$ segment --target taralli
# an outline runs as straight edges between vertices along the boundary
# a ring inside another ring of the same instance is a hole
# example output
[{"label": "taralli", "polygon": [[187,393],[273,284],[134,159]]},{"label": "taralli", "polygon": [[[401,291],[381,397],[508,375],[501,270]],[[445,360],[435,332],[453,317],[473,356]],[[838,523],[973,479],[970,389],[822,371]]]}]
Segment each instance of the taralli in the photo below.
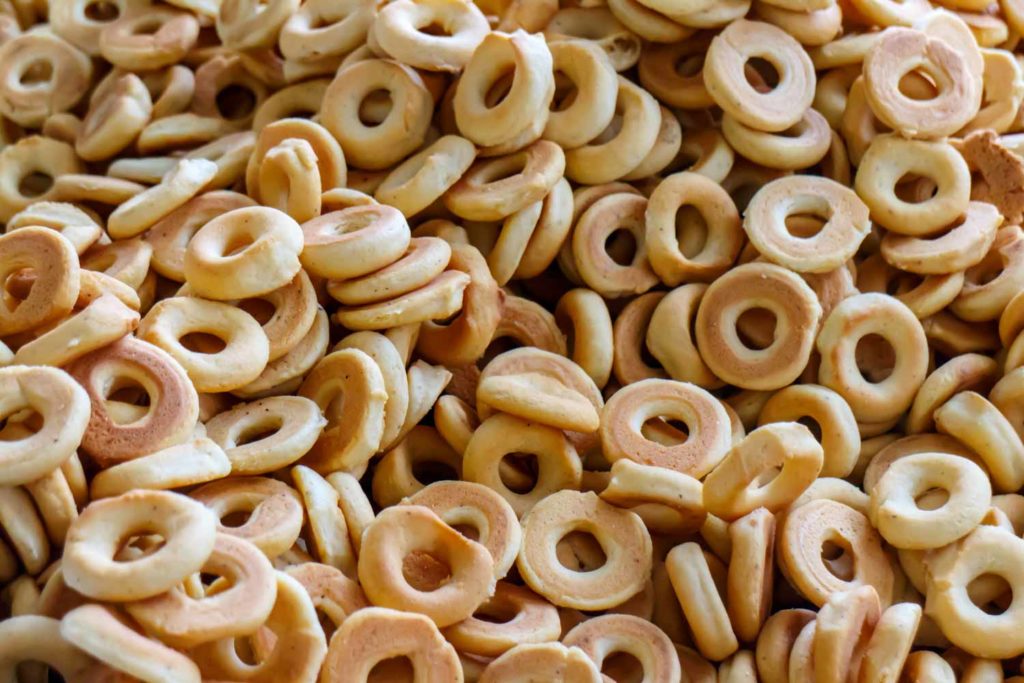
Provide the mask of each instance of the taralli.
[{"label": "taralli", "polygon": [[[517,563],[520,573],[531,588],[559,606],[590,610],[598,610],[619,604],[640,591],[650,574],[651,539],[640,518],[631,512],[618,509],[600,500],[595,494],[562,491],[549,496],[533,507],[523,521],[523,544]],[[572,571],[557,559],[556,547],[560,540],[573,531],[589,534],[596,540],[606,559],[600,568],[587,572]]]},{"label": "taralli", "polygon": [[0,461],[3,465],[1,478],[4,486],[15,486],[36,480],[62,464],[75,453],[85,434],[89,420],[89,396],[65,373],[55,368],[14,366],[0,369],[0,415],[4,415],[9,427],[14,423],[13,416],[27,410],[42,419],[39,428],[0,442]]},{"label": "taralli", "polygon": [[[103,465],[111,465],[182,442],[192,433],[199,413],[198,396],[185,371],[171,356],[157,347],[127,335],[114,343],[80,358],[69,367],[68,371],[84,388],[91,404],[89,425],[82,440],[82,447],[95,461]],[[109,400],[117,389],[130,390],[125,398],[138,400],[145,396],[149,405],[135,410],[136,405],[125,401]]]},{"label": "taralli", "polygon": [[422,615],[378,607],[372,607],[361,610],[346,620],[332,638],[322,674],[328,680],[340,680],[342,676],[360,680],[369,680],[372,671],[383,661],[399,657],[407,658],[414,676],[425,683],[462,680],[462,668],[456,651],[441,635],[434,623]]},{"label": "taralli", "polygon": [[273,559],[290,549],[299,535],[303,521],[304,512],[299,495],[295,490],[283,483],[269,478],[249,477],[239,477],[231,479],[212,482],[191,492],[190,497],[200,502],[212,511],[219,521],[238,513],[248,515],[242,524],[226,525],[219,523],[216,531],[240,537],[253,543],[269,557]]},{"label": "taralli", "polygon": [[1024,520],[1024,52],[1023,0],[185,0],[0,0],[0,680],[298,683],[627,683],[879,683],[1023,680],[1024,618],[1020,612]]},{"label": "taralli", "polygon": [[[807,363],[814,343],[814,337],[821,315],[821,306],[812,289],[796,274],[779,266],[763,263],[751,263],[735,268],[714,282],[704,294],[698,309],[695,328],[698,347],[703,360],[717,376],[745,389],[764,390],[778,389],[794,381]],[[774,328],[771,340],[764,346],[751,347],[739,337],[739,323],[744,313],[758,309],[768,311],[774,318]]]},{"label": "taralli", "polygon": [[185,254],[184,271],[186,281],[198,295],[217,300],[237,299],[265,294],[287,284],[296,276],[301,266],[298,256],[303,247],[303,234],[297,223],[286,214],[275,209],[262,207],[245,207],[224,213],[205,224],[191,239]]},{"label": "taralli", "polygon": [[[214,548],[216,527],[214,515],[198,503],[179,495],[165,492],[140,490],[98,502],[76,520],[68,531],[62,568],[65,579],[70,587],[82,594],[98,599],[122,602],[148,598],[166,591],[200,568]],[[128,562],[117,562],[115,555],[124,539],[154,531],[164,537],[164,544],[150,554]],[[124,579],[125,575],[131,576],[130,582]]]},{"label": "taralli", "polygon": [[[468,617],[480,603],[494,592],[493,560],[485,548],[459,534],[428,509],[420,506],[404,505],[390,508],[376,518],[364,534],[359,560],[359,578],[368,598],[376,604],[398,607],[424,614],[440,627],[451,625]],[[413,585],[403,572],[403,562],[414,553],[435,556],[450,568],[451,576],[441,587]]]}]

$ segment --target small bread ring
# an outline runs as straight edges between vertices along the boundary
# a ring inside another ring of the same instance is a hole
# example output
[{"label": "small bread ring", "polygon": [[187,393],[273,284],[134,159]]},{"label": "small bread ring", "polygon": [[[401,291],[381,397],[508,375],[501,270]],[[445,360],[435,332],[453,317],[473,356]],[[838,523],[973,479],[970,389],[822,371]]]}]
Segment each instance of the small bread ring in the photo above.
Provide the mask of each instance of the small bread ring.
[{"label": "small bread ring", "polygon": [[445,205],[455,214],[465,219],[481,221],[500,220],[544,198],[561,178],[565,167],[565,155],[559,146],[546,140],[541,140],[517,152],[499,157],[479,160],[444,194]]},{"label": "small bread ring", "polygon": [[127,609],[132,618],[169,645],[181,648],[189,647],[213,640],[250,633],[262,626],[274,606],[277,585],[273,568],[266,556],[252,543],[226,534],[217,534],[212,553],[203,565],[202,571],[228,580],[231,587],[199,600],[190,599],[181,589],[173,589],[165,593],[128,605]]},{"label": "small bread ring", "polygon": [[[882,122],[903,135],[914,138],[941,138],[955,133],[966,125],[978,112],[982,95],[982,83],[977,74],[973,73],[959,51],[943,40],[910,28],[894,27],[885,32],[867,54],[863,64],[866,92],[872,109]],[[900,80],[914,70],[926,73],[934,85],[935,95],[927,100],[916,100],[900,92]]]},{"label": "small bread ring", "polygon": [[[729,417],[721,403],[706,391],[694,385],[670,380],[648,379],[623,387],[611,397],[602,412],[600,435],[605,456],[612,461],[627,458],[643,464],[665,467],[699,478],[711,471],[725,456],[731,445]],[[685,443],[667,446],[648,440],[641,431],[643,424],[653,417],[666,417],[685,421],[689,436]]]},{"label": "small bread ring", "polygon": [[50,114],[71,110],[87,91],[94,70],[87,55],[54,33],[34,31],[5,41],[0,51],[0,113],[22,126],[39,127]]},{"label": "small bread ring", "polygon": [[[355,166],[370,170],[386,169],[397,163],[422,145],[429,125],[433,106],[433,100],[420,75],[412,68],[396,62],[378,59],[369,59],[340,69],[324,94],[320,115],[322,123],[341,143],[345,151],[345,158]],[[371,125],[364,124],[359,114],[361,104],[374,92],[386,89],[392,101],[392,106],[383,120]]]},{"label": "small bread ring", "polygon": [[230,211],[209,221],[193,236],[186,251],[184,265],[185,278],[195,294],[220,301],[258,296],[270,292],[291,282],[301,268],[299,255],[303,250],[303,233],[298,224],[286,214],[271,208],[253,206]]},{"label": "small bread ring", "polygon": [[511,617],[499,624],[474,616],[444,629],[444,636],[461,652],[485,656],[498,656],[520,644],[552,642],[557,640],[561,632],[561,625],[556,608],[526,588],[502,581],[498,581],[494,595],[477,609],[476,613],[494,618]]},{"label": "small bread ring", "polygon": [[[526,514],[533,506],[564,488],[578,488],[582,469],[579,458],[573,445],[562,431],[551,427],[526,422],[509,415],[499,413],[483,421],[473,434],[463,456],[463,475],[466,480],[485,485],[497,492],[509,503],[519,516]],[[505,456],[517,452],[531,453],[537,456],[538,470],[534,486],[526,492],[515,492],[502,481],[501,464]]]},{"label": "small bread ring", "polygon": [[374,669],[383,661],[398,657],[408,658],[413,674],[419,683],[444,683],[461,680],[462,670],[456,650],[443,637],[434,623],[423,615],[379,607],[371,607],[360,610],[345,620],[333,638],[321,671],[325,680],[340,680],[344,677],[359,681],[370,680]]},{"label": "small bread ring", "polygon": [[[238,477],[217,480],[192,491],[189,495],[212,511],[217,521],[216,532],[236,536],[252,543],[272,559],[280,555],[292,547],[300,533],[304,517],[303,507],[298,492],[278,480],[259,477]],[[221,520],[235,513],[248,513],[248,519],[241,525],[227,526]]]},{"label": "small bread ring", "polygon": [[[474,3],[464,0],[457,2],[444,2],[437,0],[397,0],[380,9],[373,26],[374,37],[381,49],[394,59],[414,67],[431,71],[458,72],[466,65],[478,45],[491,30],[483,13]],[[431,25],[443,26],[444,34],[439,36],[423,33],[422,28]]]},{"label": "small bread ring", "polygon": [[[802,371],[810,355],[821,314],[821,306],[814,292],[798,275],[781,267],[765,263],[748,263],[732,269],[711,284],[701,300],[696,319],[696,338],[701,357],[716,375],[727,382],[748,389],[774,390],[793,382]],[[738,336],[737,325],[743,312],[760,308],[770,310],[775,316],[774,340],[766,348],[759,350],[749,347]]]},{"label": "small bread ring", "polygon": [[506,575],[514,561],[521,545],[521,528],[514,509],[499,495],[488,487],[468,481],[439,481],[421,489],[403,502],[429,508],[448,525],[454,527],[473,527],[477,533],[476,541],[488,549],[493,558],[495,578],[500,578]]},{"label": "small bread ring", "polygon": [[[883,605],[889,605],[894,580],[893,569],[881,546],[881,539],[864,515],[845,505],[831,500],[820,499],[806,503],[789,512],[782,521],[778,543],[778,554],[781,567],[789,579],[802,595],[817,605],[823,605],[831,594],[861,585],[870,585],[875,588]],[[838,562],[822,559],[821,550],[824,543],[837,544],[848,557],[839,572],[851,578],[842,579],[827,566],[825,562]]]},{"label": "small bread ring", "polygon": [[177,282],[185,282],[184,263],[187,245],[196,232],[212,219],[222,214],[238,208],[254,206],[255,202],[246,195],[227,191],[215,191],[198,195],[165,216],[150,228],[144,239],[153,246],[152,267],[161,275]]},{"label": "small bread ring", "polygon": [[[742,233],[739,214],[731,198],[716,182],[694,172],[684,172],[669,176],[660,182],[651,194],[645,211],[646,241],[651,266],[665,285],[676,286],[684,282],[711,280],[721,274],[734,263],[742,245]],[[684,253],[680,243],[677,213],[682,207],[693,207],[700,215],[706,225],[706,236],[697,253]]]},{"label": "small bread ring", "polygon": [[365,276],[387,266],[401,258],[409,244],[410,236],[408,225],[400,212],[386,205],[375,204],[354,207],[326,214],[306,222],[302,227],[305,245],[301,255],[303,265],[316,275],[341,280]]},{"label": "small bread ring", "polygon": [[[200,504],[182,495],[168,492],[136,490],[119,496],[94,502],[88,506],[71,526],[65,544],[62,569],[67,584],[76,591],[99,600],[116,601],[132,601],[152,597],[170,589],[198,570],[206,562],[214,548],[216,533],[215,517]],[[156,532],[163,536],[163,545],[144,557],[128,562],[115,561],[114,556],[123,540],[146,532]]]},{"label": "small bread ring", "polygon": [[[312,448],[327,422],[314,402],[300,396],[275,396],[240,405],[216,415],[206,423],[207,436],[223,448],[231,464],[232,473],[247,475],[263,474],[278,470],[296,461]],[[253,441],[251,435],[261,435]]]},{"label": "small bread ring", "polygon": [[656,680],[675,680],[682,676],[679,659],[674,646],[662,630],[647,620],[629,614],[605,614],[588,620],[576,626],[565,635],[563,642],[566,647],[580,647],[600,670],[608,658],[619,653],[627,653],[638,659],[645,678]]},{"label": "small bread ring", "polygon": [[[81,446],[101,467],[111,465],[185,441],[191,433],[198,417],[198,396],[185,371],[170,355],[157,347],[127,335],[114,343],[80,358],[68,368],[68,372],[86,389],[92,405],[89,425]],[[149,397],[149,405],[138,419],[126,424],[119,424],[106,404],[109,396],[120,386],[140,386]]]},{"label": "small bread ring", "polygon": [[[740,19],[729,24],[710,44],[703,67],[703,76],[708,92],[718,105],[739,121],[753,128],[770,132],[782,131],[796,124],[811,105],[814,95],[815,73],[811,60],[797,41],[783,30],[769,24]],[[744,73],[744,64],[756,57],[769,61],[779,74],[779,86],[766,93],[758,92],[748,81]]]},{"label": "small bread ring", "polygon": [[[469,169],[476,157],[476,147],[466,139],[453,135],[446,135],[437,140],[393,169],[375,191],[374,196],[378,201],[398,208],[406,217],[410,217],[425,209],[449,190]],[[411,0],[401,0],[411,5]]]},{"label": "small bread ring", "polygon": [[[572,254],[580,276],[588,286],[606,298],[616,298],[634,294],[642,294],[657,284],[658,280],[648,260],[646,241],[645,214],[648,202],[644,197],[625,193],[609,194],[596,201],[579,216],[572,237]],[[632,261],[626,265],[619,265],[607,251],[606,243],[609,237],[618,230],[626,230],[632,235],[636,246]]]},{"label": "small bread ring", "polygon": [[451,255],[451,248],[443,239],[432,237],[415,237],[410,240],[408,249],[403,256],[381,269],[357,278],[346,280],[329,280],[327,286],[328,292],[333,298],[346,305],[354,306],[377,303],[399,297],[426,285],[443,272],[448,265]]},{"label": "small bread ring", "polygon": [[[491,147],[517,141],[526,133],[530,142],[539,135],[547,121],[549,103],[555,90],[552,56],[543,37],[517,30],[511,33],[490,32],[479,44],[464,69],[455,91],[454,100],[454,117],[459,131],[467,138],[478,145]],[[489,106],[488,95],[495,83],[511,70],[515,74],[507,95],[495,106]],[[535,125],[540,125],[535,135],[531,135]]]},{"label": "small bread ring", "polygon": [[[806,176],[792,176],[778,179],[767,184],[756,193],[747,206],[743,223],[744,230],[758,251],[772,261],[799,272],[824,273],[838,268],[854,255],[870,229],[868,208],[853,191],[829,179]],[[826,220],[820,231],[812,237],[797,237],[792,234],[785,221],[792,215],[816,215]]]},{"label": "small bread ring", "polygon": [[[257,378],[265,369],[269,354],[269,342],[258,322],[243,310],[218,302],[191,297],[174,297],[158,301],[140,322],[137,337],[163,349],[182,365],[197,391],[214,393],[228,391],[244,386]],[[218,351],[200,345],[195,350],[185,346],[184,338],[193,334],[206,334],[219,340],[225,345]]]},{"label": "small bread ring", "polygon": [[[387,397],[384,382],[378,365],[365,353],[357,349],[344,349],[325,356],[306,377],[298,390],[298,395],[311,399],[319,405],[329,422],[306,458],[306,463],[316,469],[328,472],[343,469],[361,473],[366,464],[379,447],[383,431],[384,407]],[[337,399],[343,394],[344,414]]]},{"label": "small bread ring", "polygon": [[199,437],[186,442],[135,458],[103,469],[92,478],[89,488],[89,496],[94,500],[120,495],[134,489],[168,490],[201,484],[224,477],[231,473],[231,463],[218,445],[207,438]]},{"label": "small bread ring", "polygon": [[[493,594],[495,584],[492,556],[484,547],[466,538],[444,523],[427,508],[411,505],[401,505],[384,509],[365,531],[359,558],[359,578],[365,592],[374,604],[385,606],[389,605],[424,614],[441,627],[456,623],[470,616],[483,600]],[[448,565],[452,578],[435,590],[428,592],[412,586],[402,574],[402,565],[409,554],[426,553]]]},{"label": "small bread ring", "polygon": [[37,136],[27,136],[5,147],[0,152],[0,220],[6,220],[35,202],[56,200],[56,186],[55,179],[64,175],[82,173],[85,169],[71,145],[54,139]]},{"label": "small bread ring", "polygon": [[[563,490],[546,497],[533,507],[523,521],[523,546],[517,561],[517,566],[524,580],[533,590],[559,606],[585,610],[601,610],[620,604],[640,591],[651,574],[651,540],[646,528],[635,513],[619,509],[604,502],[593,492],[582,493],[569,490]],[[573,531],[586,532],[596,538],[607,559],[600,568],[589,572],[578,572],[568,569],[557,559],[556,548],[559,541]]]},{"label": "small bread ring", "polygon": [[101,55],[112,64],[127,69],[152,70],[175,64],[181,60],[197,41],[199,34],[199,21],[194,15],[176,8],[161,6],[152,7],[139,3],[127,8],[116,20],[105,25],[99,36],[99,47]]},{"label": "small bread ring", "polygon": [[[926,351],[927,345],[920,322],[907,307],[892,297],[876,293],[868,293],[849,297],[838,304],[823,324],[816,345],[822,357],[819,373],[820,382],[843,396],[860,422],[879,422],[894,418],[909,408],[918,389],[926,377],[928,360]],[[882,382],[872,383],[863,377],[855,359],[857,343],[868,334],[880,334],[895,351],[895,364],[891,374]]]},{"label": "small bread ring", "polygon": [[[821,470],[823,451],[808,429],[796,422],[782,422],[762,426],[745,436],[705,478],[703,490],[704,505],[709,513],[727,521],[734,521],[762,507],[773,513],[785,509],[814,482]],[[758,485],[761,475],[780,467],[778,475],[765,485]]]}]

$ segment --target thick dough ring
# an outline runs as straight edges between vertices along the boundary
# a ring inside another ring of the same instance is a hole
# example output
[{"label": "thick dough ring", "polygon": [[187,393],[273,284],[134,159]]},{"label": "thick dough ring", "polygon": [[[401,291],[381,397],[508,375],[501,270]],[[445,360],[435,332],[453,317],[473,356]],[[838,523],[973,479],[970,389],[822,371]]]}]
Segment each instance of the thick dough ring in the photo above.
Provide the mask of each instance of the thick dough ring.
[{"label": "thick dough ring", "polygon": [[[789,176],[772,181],[760,189],[749,202],[745,212],[743,227],[752,243],[760,253],[772,261],[801,273],[826,273],[841,266],[854,256],[871,227],[868,208],[852,190],[832,180],[810,176]],[[820,231],[812,237],[795,236],[786,225],[786,219],[794,215],[816,215],[826,220]]]},{"label": "thick dough ring", "polygon": [[[720,401],[705,390],[692,384],[663,379],[647,379],[623,387],[613,395],[603,409],[600,430],[601,441],[605,457],[612,461],[627,458],[643,464],[664,467],[699,478],[711,471],[725,456],[731,445],[730,417]],[[666,417],[683,421],[687,424],[689,436],[683,444],[663,445],[647,438],[642,431],[643,424],[653,417]]]},{"label": "thick dough ring", "polygon": [[[777,552],[781,569],[801,594],[818,606],[824,605],[831,594],[865,584],[875,587],[883,606],[891,603],[894,578],[892,566],[882,547],[880,537],[863,514],[841,503],[826,499],[817,499],[795,508],[786,515],[779,532]],[[827,543],[838,545],[844,552],[838,561],[850,570],[851,579],[842,580],[824,564],[835,561],[822,559],[822,546]]]},{"label": "thick dough ring", "polygon": [[[800,44],[785,31],[769,24],[741,19],[729,24],[710,44],[703,68],[703,75],[708,92],[718,105],[742,123],[756,129],[771,132],[780,132],[796,124],[811,105],[815,88],[815,72],[810,59]],[[767,93],[761,93],[749,83],[744,73],[745,63],[756,57],[768,60],[779,74],[779,85]]]},{"label": "thick dough ring", "polygon": [[[216,523],[214,515],[199,503],[180,494],[158,491],[135,490],[118,497],[92,502],[69,528],[61,566],[65,581],[75,591],[98,600],[123,602],[149,598],[169,590],[201,568],[215,547]],[[163,545],[146,556],[123,562],[114,559],[122,543],[133,536],[156,532],[163,536]]]},{"label": "thick dough ring", "polygon": [[[412,505],[400,505],[383,509],[364,533],[358,564],[359,580],[367,596],[375,605],[395,608],[424,614],[440,627],[451,625],[469,617],[483,601],[493,594],[495,585],[492,556],[483,546],[463,536],[446,524],[428,508]],[[403,566],[408,557],[418,553],[425,554],[448,566],[451,576],[447,582],[433,590],[422,590],[412,585],[403,574]]]},{"label": "thick dough ring", "polygon": [[275,603],[277,586],[274,569],[269,559],[252,543],[231,535],[217,534],[213,550],[200,571],[225,579],[230,583],[228,588],[196,600],[191,598],[180,588],[128,605],[127,610],[131,617],[170,646],[185,648],[221,638],[243,635],[256,631],[266,621]]},{"label": "thick dough ring", "polygon": [[[192,297],[173,297],[156,302],[139,325],[137,336],[165,350],[183,366],[197,391],[207,393],[230,391],[248,384],[256,379],[265,369],[269,355],[269,342],[258,322],[243,310],[223,303]],[[209,351],[201,346],[195,350],[186,347],[182,340],[189,335],[199,333],[212,335],[224,343],[224,348],[218,351]]]},{"label": "thick dough ring", "polygon": [[521,545],[521,528],[514,509],[495,491],[483,485],[467,481],[439,481],[424,487],[401,502],[429,508],[448,525],[454,528],[469,526],[476,529],[476,541],[485,547],[491,553],[494,563],[494,571],[496,579],[505,576],[515,560]]},{"label": "thick dough ring", "polygon": [[27,296],[12,307],[10,295],[0,296],[0,336],[6,336],[39,328],[68,314],[78,298],[80,289],[79,260],[73,244],[56,231],[41,227],[27,227],[0,236],[0,282],[7,283],[10,277],[26,269],[31,269],[35,275],[34,282]]},{"label": "thick dough ring", "polygon": [[[331,641],[322,671],[324,681],[338,680],[371,681],[371,673],[379,663],[397,657],[408,658],[417,683],[449,683],[462,680],[462,667],[454,647],[445,640],[432,621],[420,614],[379,607],[372,607],[360,610],[345,620]],[[377,672],[385,671],[382,666]]]},{"label": "thick dough ring", "polygon": [[[652,551],[650,535],[638,516],[605,503],[592,492],[582,493],[566,489],[546,497],[531,509],[523,521],[523,546],[516,564],[521,575],[530,587],[556,605],[584,610],[602,610],[621,604],[640,591],[650,576]],[[595,537],[607,559],[600,568],[587,572],[577,572],[566,568],[557,558],[557,544],[572,531],[587,532]]]},{"label": "thick dough ring", "polygon": [[[91,403],[91,417],[82,444],[83,450],[102,466],[123,462],[185,441],[192,433],[199,415],[198,396],[184,369],[168,354],[157,347],[127,335],[114,343],[80,358],[68,368],[68,372],[85,388]],[[119,425],[106,405],[106,398],[119,386],[140,385],[149,397],[149,405],[137,420]]]},{"label": "thick dough ring", "polygon": [[0,441],[0,483],[4,486],[16,486],[36,480],[60,466],[73,455],[82,440],[89,422],[89,395],[64,372],[55,368],[15,366],[0,369],[0,417],[7,418],[25,409],[31,409],[42,418],[42,428],[20,439]]},{"label": "thick dough ring", "polygon": [[[701,356],[710,369],[724,381],[746,389],[774,390],[792,383],[801,374],[810,356],[822,311],[818,298],[810,287],[796,274],[779,266],[765,263],[750,263],[732,269],[712,283],[702,298],[696,320],[696,337]],[[770,345],[760,351],[749,347],[738,337],[739,317],[746,311],[762,308],[771,311],[776,317],[774,338]]]}]

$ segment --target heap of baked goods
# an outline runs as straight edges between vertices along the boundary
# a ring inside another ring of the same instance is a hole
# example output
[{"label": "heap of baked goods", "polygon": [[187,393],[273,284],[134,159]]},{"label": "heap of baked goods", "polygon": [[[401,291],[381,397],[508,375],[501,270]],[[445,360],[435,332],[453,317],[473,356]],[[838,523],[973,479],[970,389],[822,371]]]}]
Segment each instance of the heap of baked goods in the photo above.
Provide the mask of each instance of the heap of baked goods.
[{"label": "heap of baked goods", "polygon": [[1024,44],[1024,0],[288,0],[0,0],[0,621],[0,681],[83,681],[319,683],[647,683],[1024,681]]}]

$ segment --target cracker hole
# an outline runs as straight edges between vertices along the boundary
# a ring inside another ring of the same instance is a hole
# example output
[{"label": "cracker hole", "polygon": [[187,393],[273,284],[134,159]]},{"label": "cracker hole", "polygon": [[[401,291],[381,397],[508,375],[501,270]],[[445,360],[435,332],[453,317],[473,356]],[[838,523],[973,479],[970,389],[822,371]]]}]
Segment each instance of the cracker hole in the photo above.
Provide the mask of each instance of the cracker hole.
[{"label": "cracker hole", "polygon": [[193,332],[185,335],[179,339],[179,343],[186,349],[194,353],[209,354],[215,354],[224,350],[227,345],[225,341],[215,335],[203,332]]},{"label": "cracker hole", "polygon": [[1012,588],[1005,578],[997,574],[985,573],[972,580],[967,587],[967,593],[972,603],[987,614],[994,615],[1000,615],[1006,611],[1013,596]]},{"label": "cracker hole", "polygon": [[224,257],[236,256],[254,244],[255,241],[251,235],[247,233],[234,233],[229,237],[224,246],[222,252]]},{"label": "cracker hole", "polygon": [[931,199],[936,195],[938,188],[937,184],[930,178],[908,173],[900,177],[894,188],[894,194],[902,201],[913,204],[922,203]]},{"label": "cracker hole", "polygon": [[896,361],[895,350],[888,340],[878,334],[868,334],[858,340],[855,353],[857,366],[865,380],[871,383],[878,383],[887,379],[892,373]]},{"label": "cracker hole", "polygon": [[803,416],[797,420],[798,423],[808,428],[808,429],[819,443],[822,441],[822,429],[817,420],[809,416]]},{"label": "cracker hole", "polygon": [[605,676],[605,680],[610,679],[616,683],[640,683],[645,680],[645,673],[642,663],[633,655],[626,652],[619,651],[612,653],[604,659],[600,672]]},{"label": "cracker hole", "polygon": [[934,99],[938,96],[939,91],[933,79],[926,73],[920,70],[912,70],[901,77],[898,88],[901,94],[912,100],[919,101],[928,101]]},{"label": "cracker hole", "polygon": [[358,114],[359,121],[366,127],[376,127],[387,119],[393,108],[393,100],[390,92],[385,89],[374,89],[360,102]]},{"label": "cracker hole", "polygon": [[700,254],[706,245],[709,233],[707,223],[703,215],[694,206],[684,205],[677,212],[675,218],[676,237],[680,250],[685,257],[692,258]]},{"label": "cracker hole", "polygon": [[772,91],[778,86],[780,79],[780,74],[774,65],[769,61],[760,57],[753,57],[746,62],[744,66],[744,75],[748,84],[759,93],[766,93]]},{"label": "cracker hole", "polygon": [[575,530],[570,532],[561,539],[556,546],[556,555],[560,563],[567,569],[578,572],[589,572],[601,568],[607,561],[607,556],[597,538],[592,534],[586,531]]},{"label": "cracker hole", "polygon": [[244,299],[237,306],[253,317],[261,325],[267,324],[275,314],[277,309],[271,302],[264,299],[256,298]]},{"label": "cracker hole", "polygon": [[163,24],[161,20],[157,18],[152,18],[148,19],[145,19],[134,26],[132,30],[133,35],[154,35],[159,31]]},{"label": "cracker hole", "polygon": [[221,517],[220,521],[220,525],[226,528],[239,528],[243,526],[248,522],[252,515],[253,510],[235,510],[228,513]]},{"label": "cracker hole", "polygon": [[682,421],[670,418],[654,417],[645,421],[641,428],[641,434],[646,439],[667,447],[677,446],[685,443],[689,437],[689,430],[687,425]]},{"label": "cracker hole", "polygon": [[38,197],[50,190],[54,182],[53,176],[40,172],[32,172],[21,178],[19,182],[18,191],[23,197],[30,198]]},{"label": "cracker hole", "polygon": [[493,599],[486,601],[477,608],[472,617],[479,621],[495,624],[504,624],[510,622],[518,615],[518,611],[503,603],[497,603]]},{"label": "cracker hole", "polygon": [[43,417],[31,407],[0,417],[0,442],[11,442],[31,437],[43,427]]},{"label": "cracker hole", "polygon": [[621,266],[625,267],[631,264],[636,255],[638,246],[637,241],[632,232],[624,228],[619,228],[608,235],[606,239],[604,247],[612,261]]},{"label": "cracker hole", "polygon": [[35,86],[47,83],[52,80],[54,74],[53,63],[48,59],[37,59],[29,64],[20,75],[19,79],[19,83],[24,86]]},{"label": "cracker hole", "polygon": [[366,679],[367,683],[412,683],[415,679],[415,672],[411,660],[406,656],[399,656],[383,660],[377,663],[370,672]]},{"label": "cracker hole", "polygon": [[433,21],[422,27],[417,28],[417,32],[427,35],[441,37],[451,37],[452,33],[441,23],[437,21]]},{"label": "cracker hole", "polygon": [[411,468],[413,477],[425,486],[437,482],[442,481],[455,480],[459,479],[458,473],[452,465],[438,460],[423,460],[412,463]]},{"label": "cracker hole", "polygon": [[451,568],[444,562],[426,552],[417,550],[410,553],[403,558],[402,574],[406,582],[416,590],[423,592],[432,592],[444,586],[451,577]]},{"label": "cracker hole", "polygon": [[229,120],[238,120],[243,119],[253,114],[257,101],[256,94],[248,87],[237,84],[229,84],[218,92],[215,100],[217,109],[222,117]]},{"label": "cracker hole", "polygon": [[264,440],[273,436],[279,431],[282,425],[282,419],[278,416],[273,416],[258,423],[250,425],[243,429],[238,435],[235,440],[236,446],[242,446]]},{"label": "cracker hole", "polygon": [[821,549],[821,559],[824,565],[834,576],[842,581],[852,581],[854,577],[853,554],[843,545],[834,541],[828,540],[823,543]]},{"label": "cracker hole", "polygon": [[503,485],[516,494],[527,494],[536,486],[539,469],[539,458],[534,454],[529,453],[513,452],[505,455],[499,463],[499,477]]},{"label": "cracker hole", "polygon": [[769,348],[774,343],[777,321],[776,315],[771,311],[764,308],[756,307],[744,311],[737,319],[736,327],[739,338],[743,345],[752,350],[763,350]]},{"label": "cracker hole", "polygon": [[937,510],[944,506],[948,501],[950,496],[949,491],[941,488],[933,488],[925,491],[915,497],[915,503],[919,509],[929,511]]},{"label": "cracker hole", "polygon": [[555,92],[550,105],[550,110],[554,112],[564,111],[573,105],[578,95],[579,91],[575,83],[567,76],[563,72],[559,71],[555,73]]},{"label": "cracker hole", "polygon": [[90,3],[84,8],[84,16],[91,21],[102,23],[108,23],[117,19],[120,15],[120,11],[115,3],[104,0]]},{"label": "cracker hole", "polygon": [[514,78],[514,69],[509,69],[495,80],[488,89],[484,98],[485,107],[492,108],[499,106],[507,97],[511,90]]},{"label": "cracker hole", "polygon": [[791,236],[799,238],[808,239],[817,236],[824,227],[827,221],[821,217],[813,214],[804,214],[800,213],[787,216],[785,220],[785,224],[787,231]]}]

